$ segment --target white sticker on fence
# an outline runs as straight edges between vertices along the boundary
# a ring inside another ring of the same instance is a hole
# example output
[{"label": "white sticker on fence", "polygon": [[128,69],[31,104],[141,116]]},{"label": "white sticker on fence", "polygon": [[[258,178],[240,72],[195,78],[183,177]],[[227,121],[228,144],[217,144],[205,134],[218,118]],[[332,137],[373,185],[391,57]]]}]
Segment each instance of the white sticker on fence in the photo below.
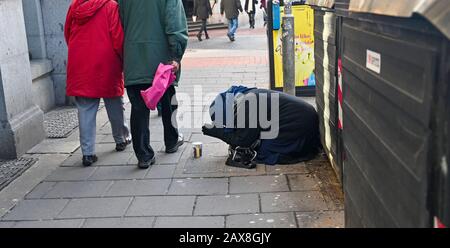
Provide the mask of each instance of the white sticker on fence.
[{"label": "white sticker on fence", "polygon": [[366,67],[371,70],[379,74],[380,74],[381,70],[381,54],[374,52],[370,50],[367,50]]}]

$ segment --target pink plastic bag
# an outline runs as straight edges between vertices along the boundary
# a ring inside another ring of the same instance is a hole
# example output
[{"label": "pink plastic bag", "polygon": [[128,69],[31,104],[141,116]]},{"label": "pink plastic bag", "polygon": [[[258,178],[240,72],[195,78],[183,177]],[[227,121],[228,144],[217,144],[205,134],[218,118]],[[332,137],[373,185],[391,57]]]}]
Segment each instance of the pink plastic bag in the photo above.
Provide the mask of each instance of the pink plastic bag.
[{"label": "pink plastic bag", "polygon": [[176,76],[172,71],[174,67],[170,65],[159,64],[158,68],[155,75],[152,86],[148,89],[144,91],[141,91],[141,95],[147,107],[151,110],[155,110],[158,103],[166,91],[172,83],[176,80]]}]

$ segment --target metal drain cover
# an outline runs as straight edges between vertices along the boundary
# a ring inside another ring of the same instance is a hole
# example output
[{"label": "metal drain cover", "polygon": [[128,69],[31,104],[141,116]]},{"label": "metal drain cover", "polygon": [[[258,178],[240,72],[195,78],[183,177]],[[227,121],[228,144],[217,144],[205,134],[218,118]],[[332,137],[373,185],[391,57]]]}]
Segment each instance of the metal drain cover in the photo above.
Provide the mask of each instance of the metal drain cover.
[{"label": "metal drain cover", "polygon": [[15,179],[18,177],[29,168],[37,161],[37,159],[29,158],[20,158],[16,160],[6,161],[0,161],[0,191],[8,185]]},{"label": "metal drain cover", "polygon": [[62,109],[58,109],[45,114],[44,119],[44,125],[48,138],[65,138],[69,136],[78,126],[78,113],[76,108],[64,108]]}]

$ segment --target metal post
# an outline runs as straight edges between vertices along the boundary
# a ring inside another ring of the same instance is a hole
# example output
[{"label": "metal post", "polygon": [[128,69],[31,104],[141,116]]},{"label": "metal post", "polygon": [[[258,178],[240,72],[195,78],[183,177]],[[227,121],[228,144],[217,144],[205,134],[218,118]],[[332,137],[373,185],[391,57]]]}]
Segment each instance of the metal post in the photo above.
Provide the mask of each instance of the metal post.
[{"label": "metal post", "polygon": [[295,40],[294,17],[292,14],[292,5],[291,0],[284,0],[284,15],[282,19],[282,43],[283,73],[283,91],[288,94],[296,96],[295,77]]}]

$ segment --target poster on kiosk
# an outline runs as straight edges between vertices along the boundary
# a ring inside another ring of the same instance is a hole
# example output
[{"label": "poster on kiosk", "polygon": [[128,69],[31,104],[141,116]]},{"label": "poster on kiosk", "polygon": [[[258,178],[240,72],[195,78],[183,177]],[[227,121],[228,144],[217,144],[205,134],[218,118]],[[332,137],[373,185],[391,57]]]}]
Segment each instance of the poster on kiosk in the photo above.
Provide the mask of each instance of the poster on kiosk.
[{"label": "poster on kiosk", "polygon": [[[292,12],[295,21],[294,25],[295,33],[295,70],[296,92],[297,96],[315,96],[315,76],[314,71],[315,67],[314,52],[314,10],[309,6],[304,4],[305,1],[292,1]],[[271,88],[274,90],[283,90],[283,65],[282,42],[282,20],[284,13],[284,7],[283,0],[274,0],[268,2],[269,21],[268,24],[270,68],[271,82]]]}]

